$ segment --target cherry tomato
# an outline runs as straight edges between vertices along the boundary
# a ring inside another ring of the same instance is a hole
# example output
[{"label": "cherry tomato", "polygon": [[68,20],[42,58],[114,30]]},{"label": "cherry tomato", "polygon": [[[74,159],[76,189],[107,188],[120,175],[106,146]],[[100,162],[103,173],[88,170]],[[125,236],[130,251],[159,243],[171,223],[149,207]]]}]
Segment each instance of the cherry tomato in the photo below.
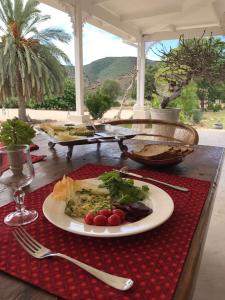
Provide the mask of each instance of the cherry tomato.
[{"label": "cherry tomato", "polygon": [[108,209],[103,209],[98,212],[99,215],[103,215],[107,217],[107,218],[112,215],[112,211]]},{"label": "cherry tomato", "polygon": [[91,212],[87,213],[87,214],[84,219],[85,223],[89,225],[92,225],[93,224],[93,220],[95,216],[94,215],[92,212]]},{"label": "cherry tomato", "polygon": [[113,214],[115,214],[119,216],[122,222],[123,221],[125,220],[125,212],[123,210],[119,209],[113,209]]},{"label": "cherry tomato", "polygon": [[107,224],[107,217],[103,215],[98,215],[96,216],[95,216],[93,220],[93,224],[97,226],[103,226]]},{"label": "cherry tomato", "polygon": [[108,219],[108,225],[112,226],[116,226],[121,224],[121,220],[119,216],[119,215],[116,214],[112,214]]}]

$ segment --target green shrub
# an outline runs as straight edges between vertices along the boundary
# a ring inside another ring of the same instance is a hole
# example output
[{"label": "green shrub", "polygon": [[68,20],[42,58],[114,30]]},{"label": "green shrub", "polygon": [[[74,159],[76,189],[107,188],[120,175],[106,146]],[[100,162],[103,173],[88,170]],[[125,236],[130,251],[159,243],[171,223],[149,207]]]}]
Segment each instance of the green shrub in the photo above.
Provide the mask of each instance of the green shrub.
[{"label": "green shrub", "polygon": [[98,89],[95,93],[91,93],[86,96],[85,103],[88,110],[90,114],[94,120],[102,118],[102,117],[106,111],[107,111],[111,108],[113,103],[111,99],[107,96],[102,94],[101,93]]},{"label": "green shrub", "polygon": [[10,98],[8,99],[2,103],[1,102],[1,107],[10,108],[18,108],[18,99],[16,98]]},{"label": "green shrub", "polygon": [[179,114],[179,122],[184,123],[189,123],[190,119],[190,118],[182,109]]},{"label": "green shrub", "polygon": [[215,104],[214,107],[213,111],[216,112],[220,111],[221,109],[222,111],[222,106],[219,104]]},{"label": "green shrub", "polygon": [[200,123],[201,120],[203,115],[202,111],[200,109],[196,109],[192,111],[192,119],[194,123]]},{"label": "green shrub", "polygon": [[192,119],[193,110],[198,109],[198,104],[199,102],[197,94],[197,86],[195,82],[191,82],[190,84],[183,89],[180,97],[170,103],[169,107],[174,107],[181,108],[182,111],[184,115],[183,116],[182,122],[187,122]]},{"label": "green shrub", "polygon": [[214,108],[214,104],[213,103],[209,103],[207,107],[207,111],[213,111]]},{"label": "green shrub", "polygon": [[101,94],[106,96],[110,98],[113,101],[115,101],[121,93],[121,88],[119,82],[112,80],[108,79],[104,81],[100,89]]},{"label": "green shrub", "polygon": [[221,105],[219,104],[217,104],[209,103],[207,109],[209,111],[217,112],[223,109]]},{"label": "green shrub", "polygon": [[40,103],[38,103],[33,99],[32,99],[28,102],[27,107],[34,109],[58,110],[76,110],[75,95],[75,90],[74,81],[66,78],[64,90],[64,94],[61,96],[55,96],[45,97],[44,101]]}]

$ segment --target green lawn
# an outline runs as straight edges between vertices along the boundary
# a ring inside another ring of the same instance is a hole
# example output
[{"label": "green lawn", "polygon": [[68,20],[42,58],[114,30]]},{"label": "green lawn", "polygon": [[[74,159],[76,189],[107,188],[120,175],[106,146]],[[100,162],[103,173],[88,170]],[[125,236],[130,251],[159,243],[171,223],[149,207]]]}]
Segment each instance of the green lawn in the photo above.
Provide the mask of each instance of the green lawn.
[{"label": "green lawn", "polygon": [[209,128],[213,128],[213,124],[218,122],[219,120],[224,126],[224,130],[225,128],[225,110],[221,110],[223,111],[215,112],[205,112],[203,115],[203,117],[199,125],[202,127]]}]

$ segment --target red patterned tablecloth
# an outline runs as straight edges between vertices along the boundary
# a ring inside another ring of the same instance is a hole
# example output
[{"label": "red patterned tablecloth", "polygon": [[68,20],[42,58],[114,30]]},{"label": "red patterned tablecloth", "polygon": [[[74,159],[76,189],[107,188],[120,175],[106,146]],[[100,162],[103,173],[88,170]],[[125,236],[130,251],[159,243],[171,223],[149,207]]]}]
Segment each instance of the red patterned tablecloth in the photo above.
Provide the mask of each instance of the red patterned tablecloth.
[{"label": "red patterned tablecloth", "polygon": [[[47,155],[33,155],[32,153],[31,157],[32,163],[35,163],[43,160],[46,156]],[[0,172],[7,170],[9,166],[8,161],[7,155],[6,157],[5,155],[5,160],[1,162],[0,167]],[[39,148],[39,146],[35,144],[31,144],[30,147],[30,151],[38,150]],[[0,147],[4,146],[2,145],[4,144],[0,143]]]},{"label": "red patterned tablecloth", "polygon": [[[85,237],[70,233],[57,228],[48,222],[42,214],[42,202],[52,190],[53,184],[48,185],[27,195],[26,201],[27,207],[37,209],[39,213],[38,221],[26,226],[28,232],[45,245],[55,251],[64,253],[102,270],[113,274],[132,278],[135,282],[134,288],[126,292],[120,292],[106,285],[72,264],[59,258],[55,258],[40,260],[33,258],[24,251],[14,239],[11,233],[11,228],[4,225],[3,220],[5,215],[14,209],[14,204],[10,203],[0,209],[0,225],[1,235],[0,258],[0,270],[8,273],[43,289],[62,298],[80,300],[149,300],[172,299],[177,284],[203,207],[210,188],[209,182],[149,171],[136,171],[145,176],[149,176],[166,181],[173,184],[182,185],[190,189],[189,193],[184,193],[167,188],[163,188],[168,192],[173,199],[175,206],[174,213],[168,221],[156,229],[134,236],[110,239]],[[73,172],[70,176],[77,179],[83,179],[98,176],[104,171],[108,171],[113,167],[92,165],[88,164]]]},{"label": "red patterned tablecloth", "polygon": [[[0,168],[0,172],[4,172],[5,171],[9,168],[8,158],[6,155],[3,159],[3,161],[1,163]],[[46,156],[44,155],[31,155],[32,164],[33,163],[34,163],[44,160]]]}]

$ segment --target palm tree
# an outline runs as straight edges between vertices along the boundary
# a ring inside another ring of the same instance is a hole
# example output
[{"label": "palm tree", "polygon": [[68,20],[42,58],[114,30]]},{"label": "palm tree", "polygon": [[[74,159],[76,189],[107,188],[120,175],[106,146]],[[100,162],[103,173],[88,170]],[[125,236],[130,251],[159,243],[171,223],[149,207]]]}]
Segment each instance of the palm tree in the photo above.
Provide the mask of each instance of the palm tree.
[{"label": "palm tree", "polygon": [[51,17],[47,15],[42,15],[38,7],[39,3],[35,0],[28,0],[24,2],[21,0],[0,0],[0,93],[0,101],[4,101],[8,98],[14,96],[18,97],[19,115],[19,119],[26,120],[26,103],[31,97],[37,101],[43,101],[44,97],[53,94],[59,94],[63,92],[64,86],[65,69],[61,63],[70,64],[69,57],[53,43],[56,41],[67,43],[71,40],[71,36],[60,29],[52,28],[45,29],[41,31],[38,30],[38,25]]}]

